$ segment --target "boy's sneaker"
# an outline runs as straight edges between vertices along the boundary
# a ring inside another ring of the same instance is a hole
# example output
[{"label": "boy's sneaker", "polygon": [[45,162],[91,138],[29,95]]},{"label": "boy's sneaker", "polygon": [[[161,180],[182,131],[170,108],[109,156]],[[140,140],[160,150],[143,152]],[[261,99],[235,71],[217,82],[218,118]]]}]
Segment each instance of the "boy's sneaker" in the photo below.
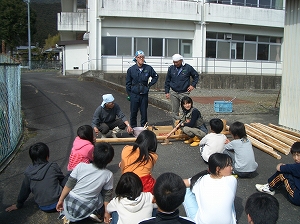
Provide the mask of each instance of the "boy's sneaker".
[{"label": "boy's sneaker", "polygon": [[97,214],[92,213],[89,217],[90,219],[98,223],[102,223],[104,220],[103,219],[98,217]]},{"label": "boy's sneaker", "polygon": [[275,193],[275,191],[270,189],[269,184],[256,184],[255,186],[258,191],[272,195],[276,194]]}]

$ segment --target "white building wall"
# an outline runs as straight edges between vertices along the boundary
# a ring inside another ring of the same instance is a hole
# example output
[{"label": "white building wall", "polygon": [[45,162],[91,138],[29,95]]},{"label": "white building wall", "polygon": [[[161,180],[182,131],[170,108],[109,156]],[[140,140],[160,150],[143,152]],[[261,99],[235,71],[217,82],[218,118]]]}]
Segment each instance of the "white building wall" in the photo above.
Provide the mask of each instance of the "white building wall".
[{"label": "white building wall", "polygon": [[79,75],[82,73],[82,69],[83,63],[84,62],[88,61],[87,54],[87,48],[86,44],[79,44],[75,45],[66,45],[64,50],[65,58],[64,56],[65,64],[65,73],[68,74],[74,74]]},{"label": "white building wall", "polygon": [[[202,57],[201,61],[192,59],[192,65],[197,65],[201,69],[206,65],[212,65],[210,60],[205,59],[206,50],[206,32],[217,32],[271,36],[282,37],[283,29],[284,11],[280,10],[264,9],[260,8],[208,3],[201,1],[149,0],[98,0],[94,1],[88,1],[87,14],[85,18],[82,17],[83,23],[78,20],[81,16],[79,11],[77,17],[70,13],[63,13],[59,15],[60,21],[59,30],[63,35],[63,41],[75,36],[73,31],[82,31],[85,23],[87,20],[86,29],[89,34],[89,45],[86,56],[83,56],[82,63],[86,63],[85,57],[90,61],[89,69],[94,70],[104,69],[108,66],[103,65],[101,51],[101,36],[128,37],[172,38],[179,39],[188,39],[193,40],[192,49],[192,57]],[[62,0],[67,11],[73,10],[77,10],[75,0]],[[278,63],[272,63],[276,74],[276,68],[281,67]],[[106,57],[105,65],[112,64],[108,61],[113,57]],[[223,62],[228,66],[230,62],[228,60]],[[205,72],[210,72],[211,68],[207,67]],[[115,66],[110,69],[115,72]],[[255,74],[261,74],[261,71]]]},{"label": "white building wall", "polygon": [[258,26],[277,27],[283,28],[284,23],[283,19],[284,17],[284,10],[273,10],[261,8],[250,7],[240,6],[221,4],[205,4],[204,11],[204,18],[206,22],[214,22],[221,23],[238,24]]},{"label": "white building wall", "polygon": [[284,60],[283,65],[283,71],[281,89],[280,111],[279,118],[279,124],[300,131],[300,65],[299,60],[300,46],[299,42],[300,38],[300,0],[286,0],[286,12],[284,34],[284,39],[285,39],[283,56]]}]

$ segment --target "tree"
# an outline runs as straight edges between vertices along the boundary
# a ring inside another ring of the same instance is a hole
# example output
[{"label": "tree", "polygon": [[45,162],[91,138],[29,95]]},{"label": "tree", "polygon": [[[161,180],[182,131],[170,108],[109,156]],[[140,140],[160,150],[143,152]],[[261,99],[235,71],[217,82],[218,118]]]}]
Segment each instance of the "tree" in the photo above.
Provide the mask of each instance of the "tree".
[{"label": "tree", "polygon": [[52,36],[49,34],[47,39],[45,39],[45,43],[44,48],[46,50],[50,48],[55,48],[55,45],[59,42],[60,38],[60,36],[61,35],[57,34],[53,36]]},{"label": "tree", "polygon": [[[6,44],[10,49],[11,53],[15,47],[26,43],[28,39],[27,14],[27,4],[21,0],[1,0],[0,3],[0,40],[4,40]],[[35,26],[36,20],[36,13],[30,9],[30,14],[31,34],[36,32]]]}]

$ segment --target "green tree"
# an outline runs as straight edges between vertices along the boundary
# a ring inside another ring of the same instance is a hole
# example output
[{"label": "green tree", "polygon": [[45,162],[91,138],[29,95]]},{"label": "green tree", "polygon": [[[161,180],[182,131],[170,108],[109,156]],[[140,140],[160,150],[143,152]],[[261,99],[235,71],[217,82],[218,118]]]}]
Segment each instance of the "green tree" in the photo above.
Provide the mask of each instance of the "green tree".
[{"label": "green tree", "polygon": [[[27,9],[27,3],[23,2],[23,0],[0,0],[0,39],[5,41],[6,45],[10,50],[12,52],[15,47],[24,44],[28,42]],[[30,15],[31,35],[35,33],[36,31],[35,25],[36,21],[36,13],[30,9]]]},{"label": "green tree", "polygon": [[55,45],[59,42],[60,38],[60,36],[61,35],[57,34],[53,36],[52,37],[49,33],[47,40],[46,38],[44,48],[46,50],[50,48],[55,48]]}]

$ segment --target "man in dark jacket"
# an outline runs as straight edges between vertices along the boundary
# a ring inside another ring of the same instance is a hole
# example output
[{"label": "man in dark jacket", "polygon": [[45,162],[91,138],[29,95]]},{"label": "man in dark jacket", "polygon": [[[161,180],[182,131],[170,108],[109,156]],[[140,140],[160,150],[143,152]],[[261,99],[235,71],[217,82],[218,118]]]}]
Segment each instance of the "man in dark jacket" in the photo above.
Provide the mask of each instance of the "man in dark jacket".
[{"label": "man in dark jacket", "polygon": [[[172,111],[172,115],[174,120],[179,120],[179,113],[180,103],[181,99],[185,96],[189,96],[190,92],[195,88],[198,82],[199,78],[199,74],[191,65],[184,63],[183,57],[179,54],[173,54],[172,59],[174,64],[169,67],[165,82],[165,93],[167,99],[171,99]],[[190,78],[193,78],[191,83]]]},{"label": "man in dark jacket", "polygon": [[127,127],[127,132],[130,133],[133,131],[126,117],[122,111],[121,112],[120,106],[116,103],[114,102],[114,98],[112,94],[106,94],[102,96],[103,100],[100,106],[96,109],[94,113],[92,122],[92,126],[97,136],[101,131],[102,137],[115,137],[113,132],[110,131],[117,127],[123,130]]},{"label": "man in dark jacket", "polygon": [[145,64],[145,56],[142,50],[137,51],[133,60],[137,63],[132,66],[127,70],[126,83],[126,90],[130,98],[130,108],[131,114],[130,119],[130,123],[132,127],[137,127],[137,115],[139,109],[141,114],[141,119],[140,123],[142,127],[147,123],[147,118],[148,98],[148,94],[150,87],[156,83],[158,79],[158,75],[150,65]]}]

